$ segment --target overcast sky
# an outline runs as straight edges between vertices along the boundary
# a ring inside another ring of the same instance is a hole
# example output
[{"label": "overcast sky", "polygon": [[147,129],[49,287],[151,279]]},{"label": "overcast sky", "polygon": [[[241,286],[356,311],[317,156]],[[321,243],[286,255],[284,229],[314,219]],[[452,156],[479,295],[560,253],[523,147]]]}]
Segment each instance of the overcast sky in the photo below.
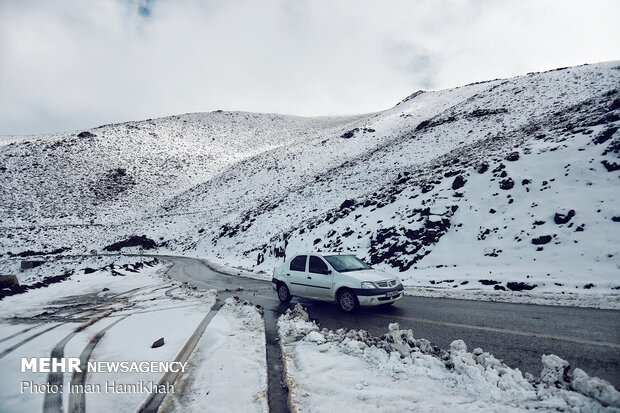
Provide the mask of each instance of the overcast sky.
[{"label": "overcast sky", "polygon": [[620,1],[470,0],[351,1],[253,0],[226,1],[190,0],[58,0],[52,1],[0,0],[0,135],[71,131],[115,122],[221,109],[311,115],[353,114],[387,109],[417,89],[443,89],[492,78],[507,77],[564,66],[620,59]]}]

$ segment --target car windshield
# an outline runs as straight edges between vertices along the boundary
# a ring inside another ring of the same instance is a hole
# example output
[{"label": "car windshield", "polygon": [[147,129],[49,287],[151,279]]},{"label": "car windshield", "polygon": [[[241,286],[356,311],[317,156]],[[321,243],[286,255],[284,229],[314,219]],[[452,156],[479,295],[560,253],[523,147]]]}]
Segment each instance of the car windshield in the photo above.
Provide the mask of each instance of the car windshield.
[{"label": "car windshield", "polygon": [[372,268],[354,255],[338,255],[336,256],[326,256],[324,257],[335,270],[339,272],[356,271],[370,269]]}]

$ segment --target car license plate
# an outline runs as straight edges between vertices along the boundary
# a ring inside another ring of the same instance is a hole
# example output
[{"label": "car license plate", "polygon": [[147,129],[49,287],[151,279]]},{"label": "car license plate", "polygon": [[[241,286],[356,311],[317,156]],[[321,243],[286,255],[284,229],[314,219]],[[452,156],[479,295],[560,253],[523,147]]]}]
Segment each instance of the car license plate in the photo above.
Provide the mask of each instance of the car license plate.
[{"label": "car license plate", "polygon": [[391,298],[393,298],[399,295],[399,292],[397,291],[394,291],[386,293],[386,297]]}]

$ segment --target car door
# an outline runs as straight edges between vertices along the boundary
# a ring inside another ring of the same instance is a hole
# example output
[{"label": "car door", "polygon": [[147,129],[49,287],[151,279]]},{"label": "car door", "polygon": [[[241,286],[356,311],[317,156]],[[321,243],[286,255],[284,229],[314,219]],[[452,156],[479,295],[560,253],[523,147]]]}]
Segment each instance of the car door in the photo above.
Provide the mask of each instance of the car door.
[{"label": "car door", "polygon": [[309,257],[308,270],[306,279],[307,291],[307,295],[310,297],[327,300],[332,298],[333,273],[329,269],[327,264],[320,256],[311,255]]},{"label": "car door", "polygon": [[306,296],[306,281],[307,255],[299,255],[291,260],[288,270],[284,273],[290,287],[290,293],[293,295]]}]

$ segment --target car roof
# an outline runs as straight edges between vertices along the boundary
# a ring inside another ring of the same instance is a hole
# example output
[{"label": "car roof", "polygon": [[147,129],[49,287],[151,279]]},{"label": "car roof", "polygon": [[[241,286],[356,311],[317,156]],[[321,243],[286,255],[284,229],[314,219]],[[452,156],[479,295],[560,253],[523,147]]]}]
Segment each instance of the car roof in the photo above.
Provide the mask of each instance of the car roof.
[{"label": "car roof", "polygon": [[301,252],[299,253],[293,254],[292,257],[298,256],[301,255],[308,255],[329,256],[347,256],[351,255],[355,256],[357,254],[350,252],[343,252],[345,253],[339,252]]}]

